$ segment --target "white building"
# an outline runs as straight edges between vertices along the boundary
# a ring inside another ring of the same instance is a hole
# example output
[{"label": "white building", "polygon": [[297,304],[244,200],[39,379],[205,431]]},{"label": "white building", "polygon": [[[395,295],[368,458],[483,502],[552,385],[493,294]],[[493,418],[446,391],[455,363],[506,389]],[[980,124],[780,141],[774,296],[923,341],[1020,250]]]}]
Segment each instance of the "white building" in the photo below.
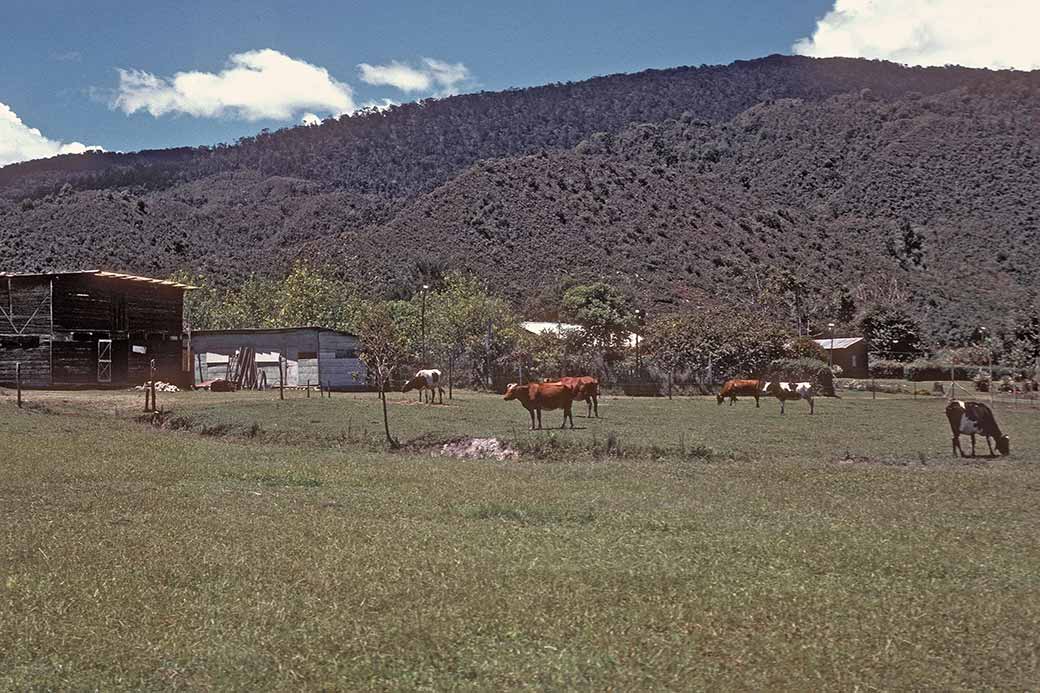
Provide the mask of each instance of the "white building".
[{"label": "white building", "polygon": [[300,327],[298,328],[219,330],[192,332],[191,337],[192,369],[195,384],[228,377],[228,363],[232,355],[246,347],[254,349],[257,368],[270,388],[280,385],[280,360],[284,356],[286,363],[286,387],[319,386],[334,390],[365,390],[367,370],[358,357],[360,346],[358,336],[349,333],[318,327]]}]

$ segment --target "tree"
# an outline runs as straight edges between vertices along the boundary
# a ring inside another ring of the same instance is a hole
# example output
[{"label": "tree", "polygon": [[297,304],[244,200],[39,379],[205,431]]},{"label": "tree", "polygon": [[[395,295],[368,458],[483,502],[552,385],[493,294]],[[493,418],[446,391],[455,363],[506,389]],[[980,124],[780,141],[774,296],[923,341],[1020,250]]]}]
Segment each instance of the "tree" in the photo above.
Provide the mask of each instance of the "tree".
[{"label": "tree", "polygon": [[860,319],[860,329],[867,340],[871,359],[887,359],[901,361],[912,361],[924,352],[921,342],[921,327],[906,308],[874,304],[864,312]]},{"label": "tree", "polygon": [[316,326],[353,332],[359,319],[361,299],[355,287],[343,281],[333,278],[331,270],[320,270],[304,263],[296,263],[288,275],[274,287],[276,312],[271,321],[281,327]]},{"label": "tree", "polygon": [[[453,397],[454,370],[458,359],[468,357],[474,369],[475,381],[490,375],[496,364],[514,354],[519,338],[519,321],[505,300],[490,294],[483,283],[475,277],[458,272],[449,272],[442,276],[440,289],[427,296],[427,338],[436,349],[447,356],[449,372],[449,400]],[[478,372],[482,366],[484,373]]]},{"label": "tree", "polygon": [[693,360],[698,327],[694,314],[664,314],[651,319],[645,327],[645,334],[643,343],[649,358],[656,362],[668,375],[668,398],[672,398],[674,374]]},{"label": "tree", "polygon": [[392,448],[400,447],[398,441],[392,437],[389,427],[386,397],[386,390],[392,374],[407,354],[406,340],[395,321],[390,304],[386,302],[369,302],[364,307],[358,330],[362,346],[360,357],[370,373],[375,377],[381,398],[385,433],[388,444]]},{"label": "tree", "polygon": [[563,317],[582,326],[599,351],[605,365],[616,358],[610,357],[623,353],[622,347],[628,334],[634,326],[635,314],[628,297],[620,291],[602,282],[598,282],[591,284],[573,286],[565,292],[563,300]]}]

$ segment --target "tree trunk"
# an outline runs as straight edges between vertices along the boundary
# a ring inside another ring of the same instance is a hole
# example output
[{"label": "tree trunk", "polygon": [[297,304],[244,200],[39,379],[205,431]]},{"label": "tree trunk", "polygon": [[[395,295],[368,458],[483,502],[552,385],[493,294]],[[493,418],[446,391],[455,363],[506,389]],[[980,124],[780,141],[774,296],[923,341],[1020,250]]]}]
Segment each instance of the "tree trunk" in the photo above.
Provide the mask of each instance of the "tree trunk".
[{"label": "tree trunk", "polygon": [[669,371],[668,388],[668,397],[670,401],[672,398],[672,393],[674,374],[674,368]]},{"label": "tree trunk", "polygon": [[449,355],[449,400],[453,400],[453,372],[454,356],[454,352],[450,352]]},{"label": "tree trunk", "polygon": [[380,383],[380,394],[382,402],[382,409],[384,424],[384,429],[388,444],[392,449],[396,449],[398,446],[398,442],[391,436],[388,421],[388,415],[387,404],[385,394],[385,378],[381,377],[379,381]]}]

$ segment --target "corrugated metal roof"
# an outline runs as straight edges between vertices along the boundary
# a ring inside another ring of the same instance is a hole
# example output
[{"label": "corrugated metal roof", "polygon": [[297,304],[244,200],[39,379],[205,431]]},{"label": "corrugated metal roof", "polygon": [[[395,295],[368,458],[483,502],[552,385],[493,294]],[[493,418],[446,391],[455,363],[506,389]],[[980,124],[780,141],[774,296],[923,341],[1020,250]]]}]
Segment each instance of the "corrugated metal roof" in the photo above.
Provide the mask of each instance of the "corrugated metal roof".
[{"label": "corrugated metal roof", "polygon": [[844,349],[863,341],[863,337],[836,337],[832,339],[830,338],[815,339],[814,341],[820,346],[826,350],[835,349],[833,350]]},{"label": "corrugated metal roof", "polygon": [[[583,329],[580,325],[555,322],[525,321],[520,323],[523,329],[534,334],[540,334],[548,332],[557,336],[561,336],[565,333],[569,332],[580,331]],[[622,340],[623,346],[631,348],[635,345],[637,338],[636,333],[628,333]]]},{"label": "corrugated metal roof", "polygon": [[207,330],[193,330],[191,334],[200,336],[213,335],[256,334],[261,333],[282,334],[303,331],[314,330],[324,332],[330,332],[345,336],[358,338],[358,335],[336,329],[314,326],[298,326],[300,327],[278,328],[250,328]]},{"label": "corrugated metal roof", "polygon": [[573,324],[554,322],[526,321],[521,323],[522,328],[527,331],[536,334],[540,334],[544,332],[550,332],[559,335],[565,332],[581,331],[581,326]]},{"label": "corrugated metal roof", "polygon": [[172,281],[100,270],[77,270],[73,271],[45,272],[41,273],[18,273],[0,272],[0,277],[9,278],[56,277],[74,275],[94,275],[100,277],[160,285],[187,290],[198,289],[195,286]]}]

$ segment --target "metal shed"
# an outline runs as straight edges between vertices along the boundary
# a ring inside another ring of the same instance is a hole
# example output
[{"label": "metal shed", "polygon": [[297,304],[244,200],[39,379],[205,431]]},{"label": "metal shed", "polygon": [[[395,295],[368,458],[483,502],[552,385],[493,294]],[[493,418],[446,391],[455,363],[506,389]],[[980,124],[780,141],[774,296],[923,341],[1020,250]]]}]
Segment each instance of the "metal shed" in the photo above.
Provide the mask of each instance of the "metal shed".
[{"label": "metal shed", "polygon": [[190,334],[191,340],[193,382],[197,384],[210,380],[228,377],[228,359],[246,346],[256,353],[257,368],[264,374],[267,386],[276,387],[280,384],[279,360],[284,357],[286,362],[286,387],[294,387],[312,385],[334,390],[362,390],[366,388],[367,370],[358,356],[360,347],[359,338],[350,333],[319,327],[296,327],[198,331]]},{"label": "metal shed", "polygon": [[176,282],[98,270],[28,274],[0,273],[0,384],[14,384],[16,364],[20,366],[21,383],[27,387],[116,387],[142,383],[149,379],[151,361],[156,361],[156,378],[184,385],[189,379],[187,352],[182,340],[183,293],[194,287]]}]

